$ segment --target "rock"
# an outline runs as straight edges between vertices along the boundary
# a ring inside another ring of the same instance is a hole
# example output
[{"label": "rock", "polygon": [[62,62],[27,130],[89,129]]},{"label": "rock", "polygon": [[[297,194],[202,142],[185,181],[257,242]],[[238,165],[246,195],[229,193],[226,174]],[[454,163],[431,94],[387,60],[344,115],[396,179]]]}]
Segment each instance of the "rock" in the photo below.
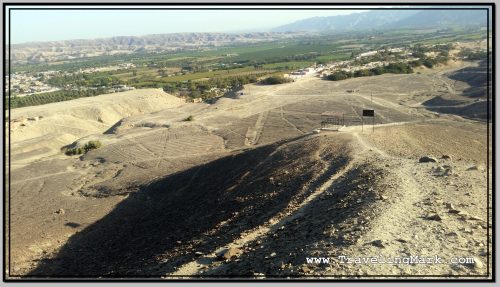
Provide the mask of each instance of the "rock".
[{"label": "rock", "polygon": [[459,230],[463,231],[462,232],[470,234],[473,234],[473,231],[469,228],[463,228]]},{"label": "rock", "polygon": [[443,219],[437,214],[431,214],[433,215],[429,215],[425,218],[428,220],[440,221]]},{"label": "rock", "polygon": [[421,163],[433,162],[437,162],[437,161],[434,157],[424,156],[420,158],[419,161]]},{"label": "rock", "polygon": [[230,260],[230,259],[239,255],[240,251],[238,248],[233,247],[224,250],[217,254],[217,258],[221,260]]},{"label": "rock", "polygon": [[434,175],[439,176],[448,176],[452,174],[453,173],[451,167],[452,166],[446,165],[442,166],[439,166],[434,168],[434,167],[432,168]]},{"label": "rock", "polygon": [[409,241],[401,238],[399,238],[395,240],[402,243],[406,243]]},{"label": "rock", "polygon": [[469,268],[480,269],[484,267],[484,263],[478,258],[477,257],[473,257],[473,262],[469,262],[463,264]]},{"label": "rock", "polygon": [[485,221],[485,220],[479,217],[473,216],[471,216],[467,219],[471,220],[484,221]]},{"label": "rock", "polygon": [[459,235],[455,232],[450,232],[445,235],[447,236],[451,236],[456,237]]},{"label": "rock", "polygon": [[472,166],[466,169],[466,171],[478,170],[478,167],[474,165],[475,166]]},{"label": "rock", "polygon": [[57,214],[65,214],[65,210],[63,209],[58,209],[58,210],[54,212]]},{"label": "rock", "polygon": [[382,240],[375,240],[371,242],[371,244],[377,247],[384,248],[385,248],[385,245],[384,245]]},{"label": "rock", "polygon": [[274,252],[270,254],[270,257],[275,257],[276,256],[276,252]]},{"label": "rock", "polygon": [[196,253],[195,251],[195,256],[201,256],[204,254],[201,252],[197,251]]},{"label": "rock", "polygon": [[442,155],[441,159],[447,160],[451,160],[451,156],[447,155]]},{"label": "rock", "polygon": [[303,271],[301,272],[307,273],[311,272],[311,269],[310,268],[306,266],[302,266],[301,270]]},{"label": "rock", "polygon": [[438,174],[443,172],[445,170],[440,166],[436,167],[434,167],[431,169],[435,172],[433,173],[438,173]]},{"label": "rock", "polygon": [[451,209],[455,209],[454,205],[451,203],[446,203],[446,208]]},{"label": "rock", "polygon": [[448,212],[452,214],[459,214],[462,212],[460,210],[454,209],[449,209],[449,211]]}]

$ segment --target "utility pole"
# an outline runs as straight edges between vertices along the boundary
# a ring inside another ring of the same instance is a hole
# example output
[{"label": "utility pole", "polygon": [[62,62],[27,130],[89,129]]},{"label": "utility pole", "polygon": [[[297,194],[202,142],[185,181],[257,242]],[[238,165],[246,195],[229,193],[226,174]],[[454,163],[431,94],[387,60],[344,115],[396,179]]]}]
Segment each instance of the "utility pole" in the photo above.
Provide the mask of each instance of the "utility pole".
[{"label": "utility pole", "polygon": [[[373,103],[373,91],[371,91],[371,108],[374,112]],[[374,131],[374,119],[375,115],[373,113],[372,122],[372,134]]]}]

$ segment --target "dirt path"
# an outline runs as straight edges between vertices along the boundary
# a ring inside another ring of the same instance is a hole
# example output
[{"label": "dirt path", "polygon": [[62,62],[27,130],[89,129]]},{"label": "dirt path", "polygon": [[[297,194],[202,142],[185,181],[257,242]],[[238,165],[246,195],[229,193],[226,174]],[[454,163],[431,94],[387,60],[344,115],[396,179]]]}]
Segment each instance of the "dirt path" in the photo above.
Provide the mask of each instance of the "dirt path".
[{"label": "dirt path", "polygon": [[[470,200],[466,192],[465,197],[453,186],[461,186],[463,182],[469,182],[471,174],[466,172],[452,176],[436,176],[433,171],[436,166],[451,166],[455,170],[467,170],[462,163],[441,160],[436,163],[419,163],[418,159],[391,155],[388,151],[370,141],[371,134],[363,134],[353,131],[354,137],[363,151],[355,154],[362,160],[372,159],[371,162],[388,172],[385,178],[384,198],[374,209],[377,216],[371,221],[369,229],[359,242],[342,251],[349,257],[369,257],[382,255],[386,258],[397,258],[403,256],[437,256],[443,259],[442,264],[370,264],[358,265],[357,274],[372,274],[383,275],[406,274],[418,275],[435,274],[447,275],[460,274],[485,274],[484,260],[487,255],[482,247],[486,241],[485,231],[486,226],[480,217],[470,216],[468,212],[477,214],[482,212],[475,208],[479,205]],[[474,258],[475,264],[451,264],[449,259],[460,258]],[[448,211],[458,209],[461,215],[456,215]],[[422,148],[417,145],[407,148],[418,150]],[[379,246],[374,246],[373,242],[380,242]],[[437,219],[430,219],[437,215]],[[352,275],[352,268],[348,273]]]},{"label": "dirt path", "polygon": [[[267,224],[261,226],[257,229],[242,233],[236,240],[224,246],[217,248],[213,253],[201,255],[199,259],[184,264],[168,276],[186,276],[198,274],[202,270],[205,272],[223,265],[223,262],[217,261],[217,255],[224,251],[233,248],[237,250],[243,250],[243,246],[248,245],[255,241],[274,233],[286,224],[296,219],[301,217],[306,206],[324,192],[330,189],[333,184],[355,166],[364,162],[367,158],[375,156],[384,162],[391,161],[393,165],[402,159],[388,155],[385,151],[374,146],[367,142],[360,136],[356,130],[350,129],[347,132],[352,134],[356,140],[355,144],[361,147],[356,153],[354,158],[343,168],[339,171],[332,174],[302,202],[298,206],[287,208],[288,212],[284,215],[272,218]],[[417,211],[413,211],[412,216],[408,217],[408,213],[401,213],[400,210],[407,210],[409,206],[421,200],[421,195],[417,192],[420,187],[416,181],[412,178],[412,164],[408,162],[399,171],[399,175],[405,182],[404,201],[397,202],[399,206],[383,217],[389,220],[392,226],[398,226],[392,230],[390,234],[397,234],[410,225],[408,218],[413,218]],[[372,236],[376,236],[381,233],[387,230],[387,224],[382,224],[379,230],[374,231]],[[328,172],[329,165],[327,163],[322,173]],[[236,259],[244,254],[240,253],[231,260],[238,260]],[[202,261],[204,265],[200,264]]]}]

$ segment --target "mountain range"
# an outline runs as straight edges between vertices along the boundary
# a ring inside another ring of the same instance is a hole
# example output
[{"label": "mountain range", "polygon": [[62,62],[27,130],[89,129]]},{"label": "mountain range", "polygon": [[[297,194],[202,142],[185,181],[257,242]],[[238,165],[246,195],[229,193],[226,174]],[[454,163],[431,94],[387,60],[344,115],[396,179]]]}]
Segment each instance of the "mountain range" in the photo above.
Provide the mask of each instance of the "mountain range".
[{"label": "mountain range", "polygon": [[274,28],[267,32],[229,33],[181,33],[138,36],[126,36],[96,39],[37,42],[11,45],[12,49],[10,57],[14,63],[39,63],[55,61],[62,61],[86,57],[144,52],[155,52],[174,51],[228,45],[233,45],[264,42],[308,36],[312,33],[330,33],[356,31],[387,30],[405,28],[426,28],[430,27],[443,29],[445,28],[473,26],[478,27],[485,27],[487,22],[486,10],[445,10],[416,10],[404,9],[398,10],[392,9],[390,10],[371,10],[367,12],[325,17],[315,17],[302,20]]},{"label": "mountain range", "polygon": [[436,27],[443,28],[473,26],[485,26],[487,21],[486,10],[401,10],[394,10],[375,10],[367,12],[325,17],[317,17],[309,18],[274,28],[272,31],[279,32],[304,31],[348,31],[371,30],[387,29],[408,28],[421,28]]}]

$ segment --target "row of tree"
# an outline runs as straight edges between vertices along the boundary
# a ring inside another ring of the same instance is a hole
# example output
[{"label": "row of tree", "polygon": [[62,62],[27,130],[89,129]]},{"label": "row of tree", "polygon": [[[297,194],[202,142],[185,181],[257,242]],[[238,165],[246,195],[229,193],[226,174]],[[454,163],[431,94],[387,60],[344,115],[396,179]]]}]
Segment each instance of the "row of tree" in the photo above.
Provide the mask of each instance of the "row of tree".
[{"label": "row of tree", "polygon": [[[10,103],[10,108],[16,108],[30,106],[41,105],[50,103],[70,100],[78,98],[95,96],[110,92],[106,89],[89,89],[87,90],[61,90],[57,91],[38,94],[29,95],[22,97],[15,97],[11,98]],[[5,107],[8,109],[8,103]]]},{"label": "row of tree", "polygon": [[268,85],[274,85],[278,84],[287,83],[293,81],[293,80],[289,78],[285,78],[284,76],[278,75],[274,75],[276,76],[271,76],[264,79],[260,81],[261,84]]},{"label": "row of tree", "polygon": [[163,90],[168,93],[175,94],[190,98],[199,98],[208,99],[221,96],[221,91],[227,91],[237,89],[246,84],[255,83],[262,74],[249,74],[247,75],[243,75],[228,77],[213,78],[205,81],[190,81],[184,82],[168,83],[163,85]]}]

